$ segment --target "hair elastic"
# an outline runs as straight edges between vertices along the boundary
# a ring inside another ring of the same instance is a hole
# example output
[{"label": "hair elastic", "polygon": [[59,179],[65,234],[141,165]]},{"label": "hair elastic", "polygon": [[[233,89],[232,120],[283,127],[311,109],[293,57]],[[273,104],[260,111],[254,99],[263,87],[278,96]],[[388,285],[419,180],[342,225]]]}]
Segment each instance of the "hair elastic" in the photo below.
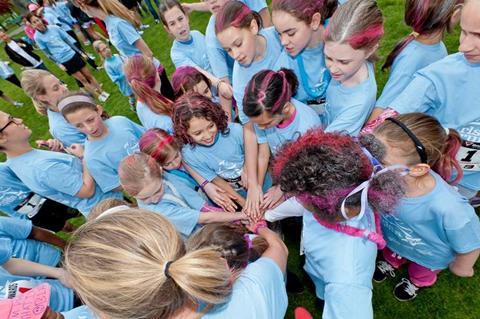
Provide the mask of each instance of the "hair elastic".
[{"label": "hair elastic", "polygon": [[421,34],[415,31],[413,31],[409,34],[415,38],[416,38]]},{"label": "hair elastic", "polygon": [[407,128],[406,125],[394,118],[390,117],[389,117],[385,119],[392,122],[401,128],[410,138],[414,143],[415,145],[416,150],[420,158],[421,162],[422,163],[427,164],[427,156],[426,151],[424,146],[421,142],[410,129]]},{"label": "hair elastic", "polygon": [[173,262],[174,261],[169,261],[164,264],[163,270],[165,277],[169,278],[167,279],[172,279],[171,275],[170,277],[169,269],[171,265]]},{"label": "hair elastic", "polygon": [[90,104],[96,106],[96,104],[90,97],[83,95],[73,95],[65,98],[60,101],[57,106],[60,112],[67,106],[72,103],[76,103],[81,102]]}]

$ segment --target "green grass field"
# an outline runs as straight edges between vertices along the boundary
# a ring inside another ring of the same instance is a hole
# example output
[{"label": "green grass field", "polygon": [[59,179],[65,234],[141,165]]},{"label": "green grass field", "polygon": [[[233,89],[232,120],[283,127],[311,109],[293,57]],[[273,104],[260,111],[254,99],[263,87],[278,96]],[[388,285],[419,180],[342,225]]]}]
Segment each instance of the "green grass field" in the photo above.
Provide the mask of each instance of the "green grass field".
[{"label": "green grass field", "polygon": [[[379,319],[401,319],[405,318],[420,319],[440,318],[445,319],[475,319],[480,318],[480,276],[468,279],[458,278],[445,271],[439,275],[438,283],[434,287],[423,290],[413,302],[401,303],[395,300],[392,294],[393,287],[400,278],[398,277],[380,284],[374,284],[374,295],[373,300],[375,317]],[[411,31],[403,23],[403,0],[377,0],[384,14],[386,34],[381,44],[379,55],[383,58],[377,65],[377,81],[380,93],[389,75],[380,71],[381,64],[390,50],[399,39]],[[11,97],[26,104],[21,108],[15,108],[0,100],[0,109],[22,119],[33,131],[32,140],[49,138],[47,119],[36,113],[30,101],[22,91],[8,82],[0,80],[0,88]],[[152,26],[144,32],[143,36],[155,54],[166,67],[169,75],[174,69],[169,56],[171,40],[161,25],[155,25],[152,18],[148,16],[143,20]],[[133,120],[138,121],[135,114],[129,108],[127,98],[123,97],[109,79],[104,71],[94,71],[96,77],[112,95],[105,105],[106,110],[112,115],[120,114],[127,116]],[[290,305],[287,318],[293,318],[293,309],[298,306],[304,306],[312,312],[315,318],[320,318],[320,314],[315,311],[314,302],[314,294],[308,290],[303,294],[299,296],[290,296]],[[202,13],[194,13],[190,18],[191,28],[204,31],[210,14]],[[78,89],[74,81],[51,62],[47,61],[47,67],[68,84],[71,90]],[[295,271],[298,267],[298,244],[287,239],[287,243],[290,249],[290,268]],[[458,30],[447,36],[445,42],[450,53],[456,52],[458,45]],[[4,50],[0,50],[0,59],[5,60]],[[14,64],[15,71],[19,77],[21,70]],[[475,270],[480,271],[478,265]],[[0,161],[5,159],[1,156]]]}]

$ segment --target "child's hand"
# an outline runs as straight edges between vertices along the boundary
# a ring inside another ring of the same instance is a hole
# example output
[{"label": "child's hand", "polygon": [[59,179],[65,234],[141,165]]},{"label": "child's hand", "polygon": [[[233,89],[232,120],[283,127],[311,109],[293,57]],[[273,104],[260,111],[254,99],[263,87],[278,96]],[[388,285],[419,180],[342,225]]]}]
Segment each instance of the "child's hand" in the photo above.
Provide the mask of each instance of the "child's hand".
[{"label": "child's hand", "polygon": [[64,286],[68,288],[72,288],[71,284],[68,277],[68,273],[62,268],[56,268],[58,269],[58,273],[57,278]]},{"label": "child's hand", "polygon": [[243,211],[247,211],[250,216],[256,216],[258,217],[261,212],[260,211],[260,206],[262,202],[263,198],[263,194],[262,187],[258,185],[254,186],[256,187],[249,187],[248,189],[246,201]]},{"label": "child's hand", "polygon": [[456,262],[454,260],[449,266],[449,270],[454,274],[457,276],[462,277],[472,277],[474,274],[474,269],[471,267],[463,267]]},{"label": "child's hand", "polygon": [[206,193],[211,200],[221,207],[227,212],[235,212],[237,207],[236,205],[232,199],[236,199],[233,196],[214,184],[212,183],[207,183],[203,188]]},{"label": "child's hand", "polygon": [[82,159],[84,154],[84,146],[80,144],[72,144],[70,147],[66,148],[66,151],[70,154]]},{"label": "child's hand", "polygon": [[59,140],[53,139],[49,139],[47,140],[36,140],[36,143],[38,147],[45,147],[52,151],[54,151],[59,152],[64,150],[64,146],[63,145]]},{"label": "child's hand", "polygon": [[284,194],[281,190],[279,185],[278,185],[271,187],[263,197],[263,201],[261,205],[261,209],[265,210],[273,208],[277,206],[283,202],[284,200]]},{"label": "child's hand", "polygon": [[219,95],[226,99],[231,99],[233,96],[233,89],[231,85],[224,81],[220,80],[217,86]]}]

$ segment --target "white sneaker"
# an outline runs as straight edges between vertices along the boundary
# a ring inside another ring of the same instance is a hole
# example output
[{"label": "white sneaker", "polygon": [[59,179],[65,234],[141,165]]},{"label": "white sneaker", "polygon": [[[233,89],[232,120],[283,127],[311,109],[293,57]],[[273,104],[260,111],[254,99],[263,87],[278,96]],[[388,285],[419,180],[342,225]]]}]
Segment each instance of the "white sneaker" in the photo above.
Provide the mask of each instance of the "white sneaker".
[{"label": "white sneaker", "polygon": [[92,54],[88,53],[87,55],[91,60],[95,60],[97,58]]},{"label": "white sneaker", "polygon": [[22,102],[14,101],[13,105],[16,107],[22,107],[24,104]]},{"label": "white sneaker", "polygon": [[108,99],[110,95],[108,93],[104,92],[103,92],[99,95],[98,100],[103,103],[104,102]]},{"label": "white sneaker", "polygon": [[141,24],[140,27],[141,30],[144,30],[150,27],[150,25],[146,24]]}]

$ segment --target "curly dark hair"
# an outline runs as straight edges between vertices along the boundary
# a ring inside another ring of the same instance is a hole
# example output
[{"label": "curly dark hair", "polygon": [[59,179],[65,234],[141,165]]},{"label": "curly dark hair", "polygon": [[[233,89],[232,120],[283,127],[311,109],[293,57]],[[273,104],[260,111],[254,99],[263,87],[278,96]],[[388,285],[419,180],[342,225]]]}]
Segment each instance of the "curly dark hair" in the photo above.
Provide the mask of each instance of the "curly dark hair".
[{"label": "curly dark hair", "polygon": [[[391,212],[404,193],[403,182],[397,173],[388,172],[372,176],[373,170],[372,164],[360,145],[350,136],[338,133],[326,133],[319,129],[313,129],[308,131],[296,141],[285,144],[280,150],[275,158],[273,166],[273,178],[280,186],[283,191],[292,196],[296,196],[301,202],[313,208],[313,212],[321,219],[331,222],[337,221],[341,218],[340,209],[341,205],[348,193],[365,181],[371,179],[368,195],[368,202],[376,210],[383,212]],[[360,192],[347,199],[346,206],[351,208],[358,207],[360,203]]]},{"label": "curly dark hair", "polygon": [[192,118],[203,118],[213,122],[217,127],[219,132],[224,135],[229,134],[228,121],[228,117],[220,106],[209,99],[198,93],[192,92],[181,97],[175,102],[173,119],[175,136],[182,144],[187,144],[195,146],[195,142],[193,140],[187,133]]}]

